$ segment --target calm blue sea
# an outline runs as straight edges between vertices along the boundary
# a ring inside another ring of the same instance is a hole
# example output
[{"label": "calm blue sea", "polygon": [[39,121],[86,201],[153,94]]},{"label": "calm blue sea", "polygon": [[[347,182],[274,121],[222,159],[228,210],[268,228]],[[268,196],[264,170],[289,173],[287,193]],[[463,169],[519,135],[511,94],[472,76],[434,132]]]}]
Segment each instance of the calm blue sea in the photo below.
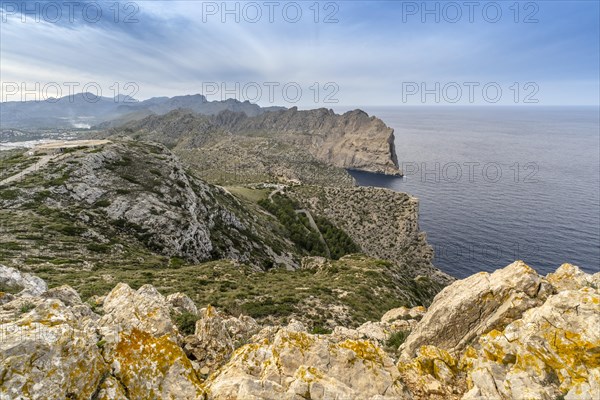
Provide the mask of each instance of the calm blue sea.
[{"label": "calm blue sea", "polygon": [[361,185],[379,186],[410,193],[420,199],[420,227],[427,233],[429,242],[435,249],[435,266],[456,277],[464,277],[480,271],[492,271],[520,258],[542,273],[553,272],[561,263],[570,262],[590,272],[597,272],[600,268],[600,120],[598,107],[535,107],[411,107],[373,108],[365,107],[365,111],[382,119],[395,130],[397,156],[406,176],[399,178],[356,172],[352,173]]}]

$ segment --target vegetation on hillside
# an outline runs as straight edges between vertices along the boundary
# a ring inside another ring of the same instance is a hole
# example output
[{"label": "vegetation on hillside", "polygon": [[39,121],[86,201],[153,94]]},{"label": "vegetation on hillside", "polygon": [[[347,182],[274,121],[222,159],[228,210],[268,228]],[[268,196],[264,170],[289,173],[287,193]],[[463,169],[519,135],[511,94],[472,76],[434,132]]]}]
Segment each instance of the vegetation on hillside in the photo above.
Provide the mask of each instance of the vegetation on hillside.
[{"label": "vegetation on hillside", "polygon": [[[241,186],[223,188],[207,185],[185,170],[165,147],[138,142],[116,142],[99,149],[76,149],[66,157],[53,162],[0,190],[0,263],[35,274],[46,280],[51,287],[67,284],[75,288],[84,299],[108,293],[118,282],[125,282],[136,288],[148,283],[153,284],[165,295],[180,291],[189,295],[200,308],[211,304],[234,314],[244,313],[265,322],[282,322],[291,318],[303,319],[316,332],[326,332],[335,325],[355,326],[365,321],[379,319],[384,312],[398,306],[427,305],[442,286],[424,277],[416,278],[407,267],[357,254],[361,249],[340,226],[341,224],[312,209],[305,209],[303,199],[293,199],[286,194],[273,193],[268,184],[256,188]],[[212,246],[211,262],[194,261],[185,255],[190,246],[197,246],[194,235],[178,252],[169,246],[195,217],[199,226],[207,226]],[[29,166],[32,160],[15,153],[0,162],[0,170],[10,175]],[[192,330],[193,320],[185,314],[177,320],[182,329]],[[335,260],[303,258],[310,255],[330,257]],[[294,271],[290,267],[299,267],[302,262],[306,266]],[[126,214],[118,210],[132,210]]]},{"label": "vegetation on hillside", "polygon": [[295,243],[299,250],[314,256],[320,256],[337,259],[347,254],[360,252],[360,247],[354,243],[352,239],[342,230],[338,228],[326,218],[318,216],[313,219],[318,230],[317,232],[311,224],[308,217],[299,202],[284,195],[278,193],[269,198],[258,200],[258,204],[275,216],[286,229],[291,240]]}]

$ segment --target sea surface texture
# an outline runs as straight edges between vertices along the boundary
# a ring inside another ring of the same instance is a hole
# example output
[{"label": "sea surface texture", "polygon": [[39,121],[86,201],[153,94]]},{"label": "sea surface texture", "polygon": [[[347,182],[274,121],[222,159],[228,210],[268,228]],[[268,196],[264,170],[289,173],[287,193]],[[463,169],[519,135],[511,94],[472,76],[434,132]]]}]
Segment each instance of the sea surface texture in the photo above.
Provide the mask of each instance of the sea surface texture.
[{"label": "sea surface texture", "polygon": [[520,258],[541,273],[553,272],[563,262],[574,263],[591,273],[600,270],[600,125],[598,108],[574,107],[384,107],[364,109],[370,114],[378,116],[395,129],[396,147],[399,162],[405,174],[405,178],[393,178],[369,173],[351,172],[361,185],[378,186],[410,193],[420,199],[420,227],[427,233],[429,242],[435,249],[435,266],[460,279],[480,271],[490,271]]}]

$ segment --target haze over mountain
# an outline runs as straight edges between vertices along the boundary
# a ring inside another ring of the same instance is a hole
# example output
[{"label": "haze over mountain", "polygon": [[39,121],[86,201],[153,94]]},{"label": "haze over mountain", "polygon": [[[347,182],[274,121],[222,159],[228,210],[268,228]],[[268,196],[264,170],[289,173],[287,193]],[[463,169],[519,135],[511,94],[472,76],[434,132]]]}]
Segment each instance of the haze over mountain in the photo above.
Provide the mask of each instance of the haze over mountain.
[{"label": "haze over mountain", "polygon": [[226,110],[237,112],[242,112],[249,116],[257,116],[264,112],[283,109],[283,107],[270,107],[262,108],[258,105],[246,101],[242,102],[235,99],[229,99],[221,101],[209,101],[205,96],[200,94],[169,97],[156,97],[141,101],[125,95],[119,95],[113,98],[98,96],[88,92],[57,98],[49,98],[45,100],[17,101],[9,101],[0,103],[0,129],[17,129],[88,128],[106,121],[115,120],[115,125],[155,114],[162,115],[179,108],[188,109],[196,113],[206,115],[213,115]]}]

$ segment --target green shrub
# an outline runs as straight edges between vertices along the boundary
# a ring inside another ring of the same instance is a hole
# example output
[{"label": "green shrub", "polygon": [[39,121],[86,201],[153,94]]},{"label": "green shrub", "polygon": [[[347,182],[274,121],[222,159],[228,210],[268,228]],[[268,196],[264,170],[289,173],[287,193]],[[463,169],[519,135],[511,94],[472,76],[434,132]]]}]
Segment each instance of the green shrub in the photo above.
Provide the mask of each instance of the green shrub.
[{"label": "green shrub", "polygon": [[18,198],[19,196],[19,190],[14,189],[10,190],[0,190],[0,199],[5,200],[14,200]]},{"label": "green shrub", "polygon": [[94,205],[96,207],[107,207],[111,205],[111,202],[107,199],[100,199],[102,200],[98,200]]},{"label": "green shrub", "polygon": [[312,334],[331,334],[332,332],[332,330],[328,328],[321,326],[315,326],[312,330]]},{"label": "green shrub", "polygon": [[127,181],[134,184],[137,184],[141,183],[134,177],[129,175],[123,175],[122,178]]},{"label": "green shrub", "polygon": [[392,333],[386,342],[386,346],[395,350],[399,348],[404,342],[408,336],[410,332],[402,331],[397,331],[399,332]]},{"label": "green shrub", "polygon": [[186,264],[186,261],[178,257],[171,257],[169,261],[169,266],[173,268],[179,268]]},{"label": "green shrub", "polygon": [[79,236],[85,232],[86,232],[86,228],[69,225],[53,225],[49,227],[56,231],[64,234],[68,236]]},{"label": "green shrub", "polygon": [[60,186],[64,184],[70,177],[70,173],[69,172],[65,172],[60,176],[55,178],[47,181],[46,185],[47,187],[52,186]]},{"label": "green shrub", "polygon": [[25,303],[20,309],[20,313],[23,314],[28,312],[32,310],[36,307],[34,304],[30,303]]},{"label": "green shrub", "polygon": [[117,166],[129,166],[133,163],[132,162],[131,158],[124,156],[121,160],[115,161],[112,164],[112,165]]},{"label": "green shrub", "polygon": [[89,251],[100,253],[108,253],[110,250],[110,246],[105,244],[104,244],[91,243],[86,246]]},{"label": "green shrub", "polygon": [[195,330],[195,325],[198,318],[195,314],[188,312],[184,311],[183,313],[173,316],[174,321],[180,332],[185,335],[190,335],[194,334]]}]

